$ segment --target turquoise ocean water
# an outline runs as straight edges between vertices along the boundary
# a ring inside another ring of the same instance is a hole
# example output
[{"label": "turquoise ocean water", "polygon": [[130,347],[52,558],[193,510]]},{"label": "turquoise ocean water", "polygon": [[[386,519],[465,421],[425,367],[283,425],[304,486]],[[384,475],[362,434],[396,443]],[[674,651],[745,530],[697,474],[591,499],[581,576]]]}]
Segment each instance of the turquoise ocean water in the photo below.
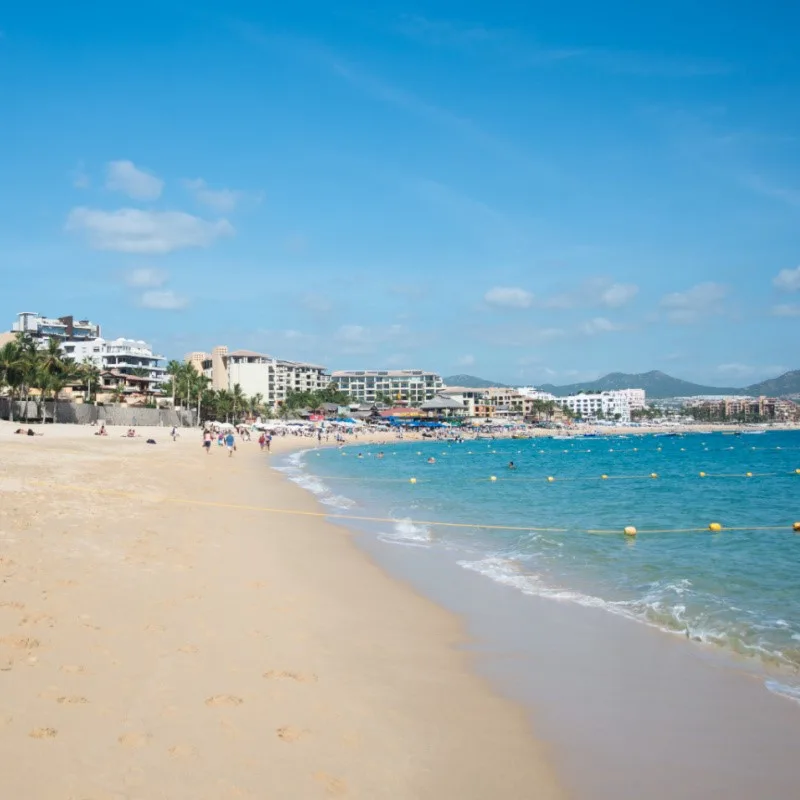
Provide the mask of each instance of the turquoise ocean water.
[{"label": "turquoise ocean water", "polygon": [[[393,522],[342,521],[398,546],[438,549],[449,553],[460,566],[525,593],[598,608],[746,656],[769,671],[764,684],[771,690],[800,701],[800,536],[791,529],[800,511],[800,432],[769,432],[759,435],[692,434],[678,437],[642,436],[520,440],[481,440],[459,443],[431,442],[384,445],[381,459],[377,447],[356,442],[342,449],[309,450],[290,456],[280,467],[290,478],[314,492],[336,514],[389,518]],[[635,539],[620,533],[630,524],[639,530]],[[712,521],[724,525],[719,534],[705,530]],[[688,532],[654,532],[674,529],[702,529]],[[452,527],[431,525],[436,522],[460,523]]]}]

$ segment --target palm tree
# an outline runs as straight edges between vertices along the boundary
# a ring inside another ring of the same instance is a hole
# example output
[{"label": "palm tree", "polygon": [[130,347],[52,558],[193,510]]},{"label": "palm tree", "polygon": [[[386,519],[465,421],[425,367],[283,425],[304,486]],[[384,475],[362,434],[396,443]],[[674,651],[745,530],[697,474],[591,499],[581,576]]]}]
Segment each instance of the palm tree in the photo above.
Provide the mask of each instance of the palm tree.
[{"label": "palm tree", "polygon": [[9,412],[10,420],[14,422],[14,407],[15,397],[20,392],[23,382],[21,351],[17,340],[5,343],[0,350],[0,389],[7,385],[9,392]]},{"label": "palm tree", "polygon": [[94,363],[86,358],[78,368],[79,372],[79,377],[82,382],[87,388],[85,401],[92,402],[92,385],[94,384],[96,394],[100,376],[100,370],[96,367]]},{"label": "palm tree", "polygon": [[236,383],[233,387],[231,394],[234,419],[236,418],[240,409],[245,409],[247,406],[247,397],[244,393],[240,384]]},{"label": "palm tree", "polygon": [[178,377],[181,373],[183,366],[179,361],[173,359],[168,362],[166,369],[167,374],[171,377],[170,386],[172,397],[172,406],[175,407],[176,395],[176,389]]},{"label": "palm tree", "polygon": [[258,416],[262,415],[264,396],[262,393],[256,393],[249,398],[249,410],[252,416]]}]

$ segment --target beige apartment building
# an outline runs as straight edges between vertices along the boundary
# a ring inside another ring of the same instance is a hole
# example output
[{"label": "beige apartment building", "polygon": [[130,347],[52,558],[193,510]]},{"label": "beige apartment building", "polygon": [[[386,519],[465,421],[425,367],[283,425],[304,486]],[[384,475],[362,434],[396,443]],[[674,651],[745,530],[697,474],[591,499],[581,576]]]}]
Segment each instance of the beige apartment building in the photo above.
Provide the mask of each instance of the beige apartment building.
[{"label": "beige apartment building", "polygon": [[195,352],[185,355],[185,362],[191,364],[197,371],[210,379],[212,388],[216,390],[230,390],[238,384],[246,396],[261,395],[265,403],[275,408],[285,401],[289,393],[317,391],[324,388],[330,383],[330,376],[323,366],[274,358],[269,355],[247,350],[238,350],[230,352],[226,346],[216,346],[211,353]]}]

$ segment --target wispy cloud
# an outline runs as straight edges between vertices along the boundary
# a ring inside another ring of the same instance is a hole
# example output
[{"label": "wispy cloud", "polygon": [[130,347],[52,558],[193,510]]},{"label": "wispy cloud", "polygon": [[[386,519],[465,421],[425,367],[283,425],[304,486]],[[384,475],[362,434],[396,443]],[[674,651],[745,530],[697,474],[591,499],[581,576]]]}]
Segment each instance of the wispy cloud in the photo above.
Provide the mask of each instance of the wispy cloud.
[{"label": "wispy cloud", "polygon": [[518,68],[532,68],[562,63],[580,66],[611,74],[679,79],[729,74],[733,69],[730,64],[719,59],[682,54],[641,52],[575,44],[549,44],[523,37],[516,31],[490,27],[483,24],[444,19],[433,19],[420,15],[402,15],[391,28],[398,34],[433,47],[455,48],[498,59]]},{"label": "wispy cloud", "polygon": [[519,287],[504,287],[498,286],[492,288],[485,293],[484,300],[487,304],[493,307],[503,309],[526,309],[531,307],[534,300],[534,296],[531,292]]},{"label": "wispy cloud", "polygon": [[792,269],[782,269],[773,280],[773,285],[780,290],[788,292],[793,292],[800,291],[800,266]]},{"label": "wispy cloud", "polygon": [[542,304],[545,308],[560,309],[570,309],[582,307],[593,307],[620,308],[631,302],[639,292],[639,287],[634,284],[615,282],[608,278],[599,277],[585,280],[573,290],[559,293],[543,299]]},{"label": "wispy cloud", "polygon": [[581,331],[588,336],[593,336],[604,333],[617,332],[624,329],[623,325],[614,322],[604,317],[595,317],[585,322],[581,327]]},{"label": "wispy cloud", "polygon": [[746,172],[740,175],[740,181],[744,186],[761,195],[788,205],[794,208],[800,208],[800,188],[796,187],[789,187],[777,184],[765,176],[754,172]]},{"label": "wispy cloud", "polygon": [[90,177],[86,171],[85,164],[81,159],[74,169],[70,171],[70,176],[74,187],[80,189],[86,189],[91,185],[91,181]]},{"label": "wispy cloud", "polygon": [[160,196],[164,185],[164,181],[151,173],[137,167],[130,160],[120,160],[107,163],[106,175],[106,188],[112,191],[118,191],[125,194],[133,199],[142,200],[154,200]]},{"label": "wispy cloud", "polygon": [[470,354],[466,354],[456,359],[455,366],[464,367],[469,367],[473,366],[476,362],[474,355]]},{"label": "wispy cloud", "polygon": [[210,221],[182,212],[167,211],[163,212],[124,208],[114,211],[77,207],[70,212],[65,227],[67,231],[85,234],[92,249],[132,253],[164,254],[182,249],[197,247],[208,247],[218,238],[235,234],[233,226],[225,219]]},{"label": "wispy cloud", "polygon": [[148,267],[144,267],[131,270],[125,275],[125,281],[128,286],[139,288],[157,288],[162,286],[168,281],[168,273],[160,269]]},{"label": "wispy cloud", "polygon": [[253,202],[261,202],[264,196],[260,193],[253,193],[226,188],[212,189],[203,178],[185,179],[182,184],[189,191],[196,201],[220,213],[232,213],[242,201],[249,199]]},{"label": "wispy cloud", "polygon": [[424,119],[457,135],[464,140],[469,141],[495,156],[514,163],[517,167],[544,177],[555,179],[563,176],[546,160],[538,160],[497,134],[487,131],[471,119],[380,77],[371,69],[358,65],[333,49],[317,41],[296,37],[268,33],[253,24],[236,21],[229,24],[230,29],[244,40],[270,50],[281,50],[288,56],[318,65],[330,75],[347,84],[367,97]]},{"label": "wispy cloud", "polygon": [[140,305],[145,308],[160,310],[179,310],[185,308],[188,304],[188,299],[172,290],[168,289],[147,291],[140,297]]},{"label": "wispy cloud", "polygon": [[795,303],[793,304],[778,304],[772,307],[771,314],[778,317],[800,317],[800,304]]},{"label": "wispy cloud", "polygon": [[728,287],[714,282],[705,282],[696,285],[684,291],[670,293],[661,298],[660,305],[666,313],[668,320],[676,324],[691,324],[697,322],[706,317],[723,313],[723,300],[728,296]]}]

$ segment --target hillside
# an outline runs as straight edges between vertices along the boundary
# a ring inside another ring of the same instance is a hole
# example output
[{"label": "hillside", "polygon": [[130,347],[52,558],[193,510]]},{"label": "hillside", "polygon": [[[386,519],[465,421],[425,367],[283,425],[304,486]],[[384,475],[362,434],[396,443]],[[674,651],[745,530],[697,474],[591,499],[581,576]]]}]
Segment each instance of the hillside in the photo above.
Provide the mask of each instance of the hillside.
[{"label": "hillside", "polygon": [[[549,384],[537,385],[541,391],[549,392],[559,397],[582,391],[605,391],[629,388],[643,388],[648,398],[657,399],[703,395],[738,395],[783,397],[800,394],[800,370],[794,370],[777,377],[741,388],[701,385],[670,376],[660,371],[632,374],[616,372],[608,374],[596,380],[560,386]],[[491,382],[475,376],[462,374],[447,377],[443,379],[447,386],[462,386],[471,388],[504,387],[504,384]]]},{"label": "hillside", "polygon": [[443,381],[446,386],[458,386],[468,388],[485,388],[494,387],[505,388],[505,384],[490,381],[474,376],[466,374],[461,374],[457,375],[443,377]]},{"label": "hillside", "polygon": [[762,395],[777,397],[800,394],[800,370],[793,370],[773,379],[769,379],[753,385],[745,387],[744,391],[749,395],[757,396]]},{"label": "hillside", "polygon": [[628,388],[643,388],[648,398],[656,399],[672,397],[717,394],[747,394],[746,390],[729,387],[720,387],[701,385],[675,378],[660,371],[652,371],[638,374],[611,373],[594,381],[561,386],[543,385],[538,388],[558,396],[565,396],[582,390],[604,391]]}]

